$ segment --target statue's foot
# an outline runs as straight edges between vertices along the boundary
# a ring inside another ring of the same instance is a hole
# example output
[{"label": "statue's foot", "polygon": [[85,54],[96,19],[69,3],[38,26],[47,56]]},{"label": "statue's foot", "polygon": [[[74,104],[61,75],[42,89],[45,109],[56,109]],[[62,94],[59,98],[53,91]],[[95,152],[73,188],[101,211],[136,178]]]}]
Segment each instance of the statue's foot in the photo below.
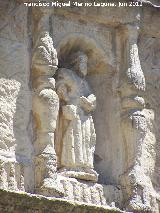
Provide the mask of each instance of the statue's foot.
[{"label": "statue's foot", "polygon": [[98,176],[97,172],[92,169],[88,168],[63,168],[59,170],[59,174],[63,175],[62,176],[74,178],[84,180],[96,182],[98,181]]}]

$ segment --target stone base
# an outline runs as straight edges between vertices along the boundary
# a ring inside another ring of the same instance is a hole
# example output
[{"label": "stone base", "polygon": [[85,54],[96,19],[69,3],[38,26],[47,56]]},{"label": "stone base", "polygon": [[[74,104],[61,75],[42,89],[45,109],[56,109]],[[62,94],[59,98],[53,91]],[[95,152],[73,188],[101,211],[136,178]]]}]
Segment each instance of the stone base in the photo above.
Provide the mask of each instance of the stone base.
[{"label": "stone base", "polygon": [[64,191],[60,183],[59,181],[58,183],[58,178],[54,179],[48,178],[46,178],[43,183],[41,187],[40,188],[36,188],[35,191],[36,194],[40,194],[48,197],[58,197],[56,198],[64,197]]},{"label": "stone base", "polygon": [[67,177],[69,177],[87,181],[97,182],[98,180],[98,175],[96,171],[92,169],[88,168],[89,169],[85,168],[76,168],[72,169],[74,168],[68,169],[70,168],[65,169],[67,168],[63,168],[58,171],[60,175]]},{"label": "stone base", "polygon": [[58,174],[56,179],[54,181],[52,180],[46,179],[41,187],[42,188],[36,189],[36,193],[39,194],[46,196],[51,197],[63,198],[69,200],[82,202],[99,205],[106,205],[106,200],[104,196],[103,186],[99,184],[88,181],[76,180],[78,179],[66,177]]},{"label": "stone base", "polygon": [[59,175],[58,174],[58,179],[60,184],[60,188],[63,189],[64,197],[63,197],[64,199],[77,201],[89,203],[100,205],[106,205],[106,201],[104,196],[103,187],[102,185],[88,181],[81,181],[74,178],[70,178]]},{"label": "stone base", "polygon": [[[33,177],[32,162],[27,159],[23,157],[23,159],[18,156],[17,154],[17,156],[6,154],[8,153],[4,151],[3,153],[0,153],[0,188],[6,190],[25,191],[33,192]],[[26,181],[23,180],[26,178]]]},{"label": "stone base", "polygon": [[72,201],[68,201],[63,199],[57,198],[48,198],[43,196],[21,192],[14,192],[2,190],[0,188],[0,197],[4,199],[0,199],[0,212],[7,213],[23,213],[21,212],[30,213],[40,213],[44,212],[51,213],[85,213],[121,213],[122,211],[116,208],[111,207],[107,206],[101,206],[89,204],[86,203],[86,204],[78,202]]}]

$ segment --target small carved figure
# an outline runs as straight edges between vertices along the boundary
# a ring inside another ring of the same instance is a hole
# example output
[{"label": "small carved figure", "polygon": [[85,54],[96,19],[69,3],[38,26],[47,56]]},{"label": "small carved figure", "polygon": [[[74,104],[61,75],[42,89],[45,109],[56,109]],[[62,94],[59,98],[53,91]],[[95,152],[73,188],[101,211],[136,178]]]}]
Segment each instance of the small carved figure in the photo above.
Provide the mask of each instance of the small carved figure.
[{"label": "small carved figure", "polygon": [[87,62],[88,58],[84,53],[79,52],[74,55],[74,60],[73,57],[71,62],[73,70],[64,68],[58,69],[58,75],[56,84],[57,92],[59,96],[61,107],[60,122],[59,120],[60,129],[62,129],[61,138],[59,141],[61,144],[60,164],[60,168],[59,172],[66,176],[82,179],[88,180],[97,181],[98,177],[97,173],[93,169],[93,162],[96,140],[96,136],[93,119],[92,118],[91,112],[95,110],[96,106],[96,98],[94,94],[92,94],[91,90],[85,78],[87,71]]}]

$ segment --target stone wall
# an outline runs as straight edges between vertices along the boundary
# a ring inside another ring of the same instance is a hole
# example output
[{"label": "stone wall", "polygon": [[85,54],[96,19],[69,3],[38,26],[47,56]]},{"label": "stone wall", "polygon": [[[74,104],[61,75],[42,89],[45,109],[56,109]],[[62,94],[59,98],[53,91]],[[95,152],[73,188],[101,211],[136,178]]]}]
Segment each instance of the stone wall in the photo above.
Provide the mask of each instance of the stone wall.
[{"label": "stone wall", "polygon": [[[15,1],[1,1],[1,23],[0,40],[1,52],[0,61],[1,65],[0,80],[0,97],[1,95],[0,105],[1,109],[0,124],[1,158],[1,188],[19,189],[29,191],[33,191],[33,176],[32,159],[33,149],[32,140],[33,136],[32,123],[32,99],[30,70],[31,58],[31,49],[29,32],[30,24],[28,21],[28,10],[21,4],[19,4]],[[8,184],[6,178],[10,179],[9,180]]]}]

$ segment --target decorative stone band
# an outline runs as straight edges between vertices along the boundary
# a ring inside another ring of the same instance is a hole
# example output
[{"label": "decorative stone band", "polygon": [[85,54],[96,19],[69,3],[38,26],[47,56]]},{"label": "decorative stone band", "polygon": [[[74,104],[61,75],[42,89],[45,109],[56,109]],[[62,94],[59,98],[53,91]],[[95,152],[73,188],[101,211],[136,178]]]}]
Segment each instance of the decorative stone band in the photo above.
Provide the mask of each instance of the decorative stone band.
[{"label": "decorative stone band", "polygon": [[58,176],[59,188],[61,188],[63,190],[64,194],[64,198],[68,200],[71,200],[83,202],[90,203],[98,205],[106,205],[106,201],[104,195],[103,186],[99,184],[87,181],[81,181],[74,178],[69,178],[59,175]]}]

